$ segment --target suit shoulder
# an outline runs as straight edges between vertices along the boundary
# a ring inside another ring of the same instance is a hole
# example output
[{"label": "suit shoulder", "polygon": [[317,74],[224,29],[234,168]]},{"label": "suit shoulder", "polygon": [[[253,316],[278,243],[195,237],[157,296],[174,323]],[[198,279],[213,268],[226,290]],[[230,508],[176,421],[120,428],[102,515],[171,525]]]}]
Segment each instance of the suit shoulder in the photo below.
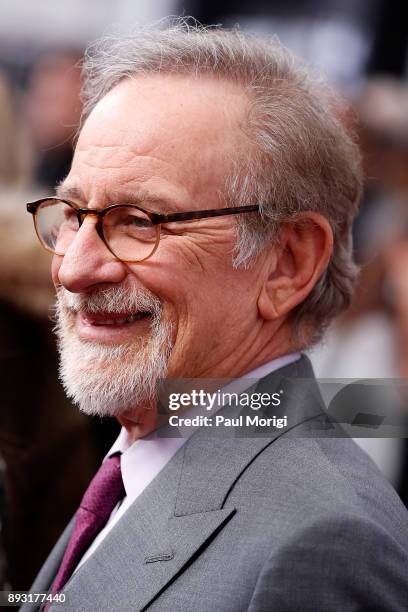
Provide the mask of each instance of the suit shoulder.
[{"label": "suit shoulder", "polygon": [[[405,610],[408,603],[406,572],[408,552],[387,530],[370,520],[359,516],[343,514],[330,516],[311,518],[273,549],[260,574],[249,610],[269,610],[270,601],[282,612],[300,609],[304,612],[319,610],[334,612],[341,609],[359,609],[391,611]],[[288,583],[288,574],[295,588],[287,589],[282,586]]]},{"label": "suit shoulder", "polygon": [[348,438],[311,439],[307,438],[288,439],[282,436],[264,450],[250,468],[244,480],[248,481],[262,483],[263,495],[271,494],[271,506],[282,520],[291,515],[297,516],[300,504],[304,515],[325,517],[342,516],[352,516],[376,525],[383,528],[398,540],[404,541],[408,550],[408,514],[395,490],[364,451],[360,449],[354,441]]}]

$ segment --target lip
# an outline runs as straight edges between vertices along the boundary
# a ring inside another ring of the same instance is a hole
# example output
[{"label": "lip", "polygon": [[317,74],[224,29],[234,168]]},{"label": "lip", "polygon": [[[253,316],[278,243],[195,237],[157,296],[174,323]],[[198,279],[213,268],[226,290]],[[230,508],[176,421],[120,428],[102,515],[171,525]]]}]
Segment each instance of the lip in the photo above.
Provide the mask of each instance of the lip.
[{"label": "lip", "polygon": [[[93,314],[81,311],[76,314],[75,328],[78,335],[81,339],[91,341],[109,344],[119,344],[134,339],[139,336],[147,333],[150,327],[151,316],[145,314],[139,319],[128,322],[122,321],[131,315],[128,313],[101,313]],[[117,323],[107,323],[115,320],[121,321]]]}]

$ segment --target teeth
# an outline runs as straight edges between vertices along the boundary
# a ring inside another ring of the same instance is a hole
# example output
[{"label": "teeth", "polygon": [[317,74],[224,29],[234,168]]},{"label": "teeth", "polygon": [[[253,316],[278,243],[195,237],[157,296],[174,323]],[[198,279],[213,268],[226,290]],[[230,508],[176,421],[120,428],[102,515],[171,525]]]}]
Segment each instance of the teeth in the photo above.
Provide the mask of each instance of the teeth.
[{"label": "teeth", "polygon": [[131,315],[126,318],[118,319],[106,319],[102,321],[100,320],[95,321],[91,320],[92,325],[123,325],[121,324],[131,323],[144,317],[147,316],[147,313],[137,313],[132,315]]},{"label": "teeth", "polygon": [[145,313],[137,313],[132,315],[131,315],[125,319],[125,322],[132,322],[139,319],[144,317],[145,315]]},{"label": "teeth", "polygon": [[105,325],[123,324],[127,322],[127,319],[116,319],[114,320],[106,320],[102,323]]}]

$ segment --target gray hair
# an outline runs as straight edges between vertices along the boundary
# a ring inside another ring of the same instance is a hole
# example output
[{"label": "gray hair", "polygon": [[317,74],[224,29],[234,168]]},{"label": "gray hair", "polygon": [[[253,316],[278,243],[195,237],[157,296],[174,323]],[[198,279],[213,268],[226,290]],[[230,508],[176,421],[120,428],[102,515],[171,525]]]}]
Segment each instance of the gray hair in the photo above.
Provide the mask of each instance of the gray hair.
[{"label": "gray hair", "polygon": [[236,159],[223,190],[224,199],[232,206],[260,203],[261,215],[241,215],[237,225],[237,240],[233,264],[237,266],[249,266],[271,240],[279,240],[279,226],[307,211],[322,213],[330,222],[334,235],[334,251],[328,267],[309,295],[293,312],[297,332],[308,329],[303,338],[297,333],[297,343],[303,346],[318,338],[330,319],[349,305],[356,273],[351,244],[351,225],[358,206],[362,182],[360,155],[357,145],[342,121],[343,106],[337,95],[274,38],[268,41],[258,39],[237,29],[227,30],[216,27],[207,28],[185,19],[177,18],[162,29],[144,27],[126,34],[109,34],[92,44],[87,50],[84,63],[84,117],[88,116],[98,101],[123,79],[153,73],[175,73],[193,76],[210,75],[238,84],[251,102],[245,131],[253,145],[244,158]]}]

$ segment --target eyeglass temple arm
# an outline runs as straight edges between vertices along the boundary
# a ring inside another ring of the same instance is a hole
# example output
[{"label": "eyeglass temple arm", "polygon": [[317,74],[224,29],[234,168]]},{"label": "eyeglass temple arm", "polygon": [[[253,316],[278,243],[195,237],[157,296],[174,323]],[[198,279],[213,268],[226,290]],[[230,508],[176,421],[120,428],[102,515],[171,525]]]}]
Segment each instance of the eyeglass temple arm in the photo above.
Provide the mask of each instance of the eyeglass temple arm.
[{"label": "eyeglass temple arm", "polygon": [[[159,224],[171,222],[183,221],[206,218],[222,216],[254,212],[259,212],[261,206],[257,205],[248,205],[250,206],[230,207],[218,209],[213,209],[201,211],[172,213],[168,214],[149,213],[149,215],[154,224]],[[28,212],[35,214],[38,207],[44,200],[43,199],[31,203],[27,203],[26,207]],[[98,212],[96,211],[89,211],[89,209],[79,209],[75,208],[78,215],[84,213],[88,214]]]},{"label": "eyeglass temple arm", "polygon": [[232,207],[218,209],[214,209],[194,212],[162,214],[152,213],[152,219],[154,223],[164,223],[197,219],[230,215],[253,212],[259,212],[260,206],[258,205],[252,205],[248,206]]}]

